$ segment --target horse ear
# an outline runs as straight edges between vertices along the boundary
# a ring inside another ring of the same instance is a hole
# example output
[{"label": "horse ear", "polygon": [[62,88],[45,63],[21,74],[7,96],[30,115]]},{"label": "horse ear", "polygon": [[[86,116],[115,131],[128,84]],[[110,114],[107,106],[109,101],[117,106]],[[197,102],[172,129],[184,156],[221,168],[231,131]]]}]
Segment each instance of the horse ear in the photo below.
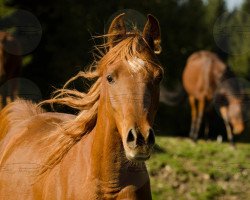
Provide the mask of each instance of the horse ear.
[{"label": "horse ear", "polygon": [[109,28],[108,33],[108,44],[111,49],[113,47],[120,42],[122,38],[126,35],[126,29],[123,17],[124,17],[125,13],[121,13],[123,14],[118,15],[112,22]]},{"label": "horse ear", "polygon": [[146,40],[150,47],[155,53],[156,54],[160,54],[161,52],[161,45],[160,47],[161,39],[161,35],[159,23],[157,19],[153,16],[150,14],[146,17],[148,17],[148,19],[144,28],[143,32],[143,36]]}]

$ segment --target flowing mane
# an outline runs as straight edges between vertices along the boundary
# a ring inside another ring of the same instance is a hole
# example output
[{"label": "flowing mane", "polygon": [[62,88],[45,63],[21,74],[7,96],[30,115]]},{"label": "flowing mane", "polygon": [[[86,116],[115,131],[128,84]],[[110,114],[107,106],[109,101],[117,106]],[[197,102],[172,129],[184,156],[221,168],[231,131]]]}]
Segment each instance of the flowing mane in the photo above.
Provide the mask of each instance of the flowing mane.
[{"label": "flowing mane", "polygon": [[[161,67],[155,56],[150,61],[143,51],[152,51],[139,31],[136,30],[126,34],[126,38],[122,40],[115,46],[108,51],[102,51],[100,47],[106,50],[109,45],[108,42],[95,48],[103,55],[99,60],[95,60],[87,72],[81,71],[67,82],[62,89],[55,90],[53,97],[40,103],[39,106],[46,104],[61,104],[75,109],[79,111],[79,114],[72,120],[65,122],[58,127],[47,139],[51,139],[55,140],[53,148],[46,159],[44,164],[41,168],[39,174],[42,174],[59,163],[67,152],[80,140],[87,134],[91,132],[95,126],[96,122],[99,103],[101,84],[101,77],[104,68],[117,60],[128,61],[136,57],[142,59],[143,61],[151,63],[163,70]],[[69,89],[67,88],[70,83],[79,78],[87,79],[94,82],[87,93],[80,92],[76,90]],[[147,71],[151,69],[145,65],[144,69]],[[108,39],[109,35],[104,35],[103,37]]]}]

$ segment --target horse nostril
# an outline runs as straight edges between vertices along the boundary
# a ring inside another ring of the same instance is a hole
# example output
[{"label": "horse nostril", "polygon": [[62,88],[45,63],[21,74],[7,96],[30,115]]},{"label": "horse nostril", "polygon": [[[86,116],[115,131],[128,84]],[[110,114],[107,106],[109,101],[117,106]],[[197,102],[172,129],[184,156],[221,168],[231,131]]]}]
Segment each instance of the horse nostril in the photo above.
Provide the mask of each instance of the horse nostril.
[{"label": "horse nostril", "polygon": [[128,134],[127,139],[127,143],[129,147],[134,148],[136,147],[136,137],[133,131],[133,129],[131,129]]},{"label": "horse nostril", "polygon": [[149,131],[149,133],[147,141],[148,144],[153,146],[155,143],[155,137],[153,129],[150,128]]}]

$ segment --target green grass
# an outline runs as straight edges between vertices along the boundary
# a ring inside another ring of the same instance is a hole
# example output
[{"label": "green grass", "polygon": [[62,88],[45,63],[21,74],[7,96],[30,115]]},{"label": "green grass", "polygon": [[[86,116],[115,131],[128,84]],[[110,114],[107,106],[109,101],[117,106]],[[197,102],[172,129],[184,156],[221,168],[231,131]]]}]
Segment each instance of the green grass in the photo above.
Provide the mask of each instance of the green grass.
[{"label": "green grass", "polygon": [[151,185],[153,197],[154,200],[166,200],[170,199],[177,200],[211,200],[215,199],[222,200],[245,200],[250,199],[250,144],[242,144],[238,143],[235,150],[227,143],[220,144],[215,141],[206,141],[200,140],[195,144],[191,140],[183,138],[156,137],[157,147],[155,152],[147,163],[151,179]]}]

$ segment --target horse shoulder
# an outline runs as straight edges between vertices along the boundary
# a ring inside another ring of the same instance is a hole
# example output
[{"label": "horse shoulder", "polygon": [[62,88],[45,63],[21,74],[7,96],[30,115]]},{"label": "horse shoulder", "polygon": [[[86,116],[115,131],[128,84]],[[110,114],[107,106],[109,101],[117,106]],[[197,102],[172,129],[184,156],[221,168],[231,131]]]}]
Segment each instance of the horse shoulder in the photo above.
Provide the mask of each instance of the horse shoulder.
[{"label": "horse shoulder", "polygon": [[[60,163],[50,170],[48,172],[44,180],[43,184],[37,185],[37,192],[42,190],[44,199],[60,199],[67,196],[68,199],[96,199],[96,197],[92,197],[96,186],[96,182],[92,178],[90,175],[91,171],[90,169],[91,163],[91,149],[93,142],[94,136],[94,131],[84,136],[77,144],[76,144],[70,149]],[[57,188],[56,193],[54,188]],[[60,185],[60,187],[56,186]]]},{"label": "horse shoulder", "polygon": [[[0,142],[0,182],[1,184],[0,195],[7,195],[7,193],[11,194],[14,198],[17,197],[23,193],[30,194],[32,199],[34,199],[34,195],[41,193],[42,189],[36,191],[37,193],[32,192],[32,185],[34,182],[34,176],[46,157],[47,153],[53,146],[53,135],[53,130],[57,129],[63,122],[74,119],[74,115],[71,115],[59,113],[53,113],[45,112],[36,106],[36,105],[29,102],[17,101],[7,106],[0,114],[0,128],[5,127],[5,135]],[[22,182],[20,190],[16,190],[19,182]],[[41,185],[39,181],[38,185]],[[2,129],[0,129],[2,134]]]}]

